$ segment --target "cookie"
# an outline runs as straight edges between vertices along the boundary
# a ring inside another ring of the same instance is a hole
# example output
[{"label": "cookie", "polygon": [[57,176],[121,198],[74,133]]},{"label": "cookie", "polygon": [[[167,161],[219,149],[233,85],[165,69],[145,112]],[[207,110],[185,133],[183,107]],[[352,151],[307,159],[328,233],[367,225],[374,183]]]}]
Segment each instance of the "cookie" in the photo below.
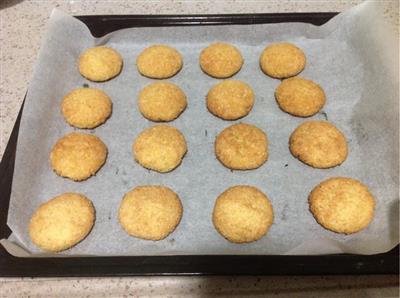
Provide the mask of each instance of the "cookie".
[{"label": "cookie", "polygon": [[217,231],[225,238],[231,242],[238,243],[246,243],[256,241],[266,235],[274,219],[274,215],[272,206],[269,200],[265,194],[255,187],[244,185],[237,185],[229,188],[219,195],[215,203],[212,217],[213,223]]},{"label": "cookie", "polygon": [[275,98],[280,108],[284,111],[294,116],[307,117],[314,115],[324,106],[326,99],[323,89],[317,84],[312,81],[298,77],[294,77],[292,78],[286,79],[275,89]]},{"label": "cookie", "polygon": [[94,128],[102,124],[110,117],[112,110],[112,102],[108,95],[99,89],[91,88],[78,88],[67,94],[63,99],[61,106],[62,113],[66,121],[72,126],[83,129],[89,129]]},{"label": "cookie", "polygon": [[137,67],[139,72],[144,76],[151,78],[159,79],[163,79],[171,77],[178,73],[182,67],[183,63],[182,58],[179,52],[173,48],[165,45],[154,45],[147,48],[141,52],[136,61]]},{"label": "cookie", "polygon": [[179,165],[187,151],[186,141],[182,133],[177,129],[171,126],[165,125],[156,125],[147,129],[139,134],[134,143],[132,149],[135,160],[145,168],[164,173],[171,171]]},{"label": "cookie", "polygon": [[225,43],[215,43],[202,50],[200,57],[200,66],[203,71],[207,74],[213,77],[218,78],[227,78],[232,76],[238,72],[241,68],[243,64],[243,60],[242,56],[240,52],[237,48],[232,45]]},{"label": "cookie", "polygon": [[65,135],[55,143],[51,151],[50,158],[52,169],[60,176],[68,178],[77,181],[85,180],[95,174],[102,166],[105,163],[107,155],[107,147],[97,136],[88,134],[74,132]]},{"label": "cookie", "polygon": [[167,82],[156,82],[145,87],[140,93],[138,103],[139,109],[143,116],[148,119],[154,121],[171,121],[177,118],[185,109],[187,105],[186,95],[184,93],[177,85]]},{"label": "cookie", "polygon": [[87,49],[84,53],[82,53],[79,59],[79,71],[82,76],[92,81],[100,82],[109,80],[117,76],[121,71],[123,64],[123,60],[120,54],[115,50],[109,47],[101,46]]},{"label": "cookie", "polygon": [[306,58],[302,50],[292,44],[288,43],[275,43],[265,48],[260,57],[260,66],[263,72],[271,77],[280,79],[282,78],[286,78],[297,75],[299,73],[305,68]]},{"label": "cookie", "polygon": [[268,157],[268,142],[267,135],[260,129],[253,125],[238,123],[240,124],[235,124],[224,129],[217,137],[215,143],[215,151],[217,159],[226,167],[232,169],[245,170],[258,168],[264,163],[265,163]]},{"label": "cookie", "polygon": [[254,103],[254,94],[252,88],[246,83],[236,80],[225,80],[213,86],[207,95],[207,108],[211,113],[220,118],[227,120],[235,120],[246,116],[252,108]]},{"label": "cookie", "polygon": [[304,163],[315,168],[328,168],[337,166],[344,162],[348,154],[347,142],[345,136],[333,125],[325,121],[307,121],[298,126],[290,136],[289,144],[289,148],[293,156],[297,158]]},{"label": "cookie", "polygon": [[374,215],[375,201],[367,186],[363,184],[359,181],[354,179],[342,177],[336,177],[325,180],[313,189],[309,196],[309,202],[310,210],[318,223],[327,229],[337,233],[350,234],[355,233],[367,227],[372,220]]},{"label": "cookie", "polygon": [[91,201],[83,195],[78,193],[65,193],[54,198],[39,206],[31,218],[29,226],[29,235],[33,243],[40,248],[46,251],[53,252],[59,252],[72,247],[83,240],[90,232],[94,224],[95,218],[95,210]]},{"label": "cookie", "polygon": [[164,239],[175,230],[181,219],[183,211],[181,202],[177,194],[168,187],[160,186],[149,186],[136,187],[125,195],[121,203],[119,210],[119,221],[124,230],[130,235],[139,238],[156,241]]}]

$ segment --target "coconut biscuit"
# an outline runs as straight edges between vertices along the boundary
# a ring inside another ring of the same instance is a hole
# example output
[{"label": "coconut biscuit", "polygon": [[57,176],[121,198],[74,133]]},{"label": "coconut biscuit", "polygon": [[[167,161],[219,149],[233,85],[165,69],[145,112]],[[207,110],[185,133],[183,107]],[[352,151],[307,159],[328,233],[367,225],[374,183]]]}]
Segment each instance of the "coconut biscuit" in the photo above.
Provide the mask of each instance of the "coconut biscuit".
[{"label": "coconut biscuit", "polygon": [[167,82],[155,82],[143,88],[139,95],[138,104],[140,111],[144,117],[150,120],[164,122],[171,121],[175,119],[184,111],[187,106],[186,94],[175,84]]},{"label": "coconut biscuit", "polygon": [[337,166],[344,162],[348,154],[347,142],[343,133],[330,123],[326,121],[307,121],[298,126],[291,135],[289,141],[289,148],[293,156],[297,158],[304,163],[315,168],[328,168]]},{"label": "coconut biscuit", "polygon": [[245,170],[258,168],[268,160],[268,142],[267,135],[260,129],[253,125],[242,123],[235,124],[224,129],[217,137],[215,143],[215,151],[217,159],[226,167],[232,169]]},{"label": "coconut biscuit", "polygon": [[363,184],[359,181],[351,178],[341,177],[335,177],[323,181],[312,190],[309,196],[309,204],[310,210],[318,223],[327,229],[337,233],[350,234],[358,232],[368,226],[372,220],[374,215],[375,201],[367,186]]},{"label": "coconut biscuit", "polygon": [[102,167],[106,160],[107,154],[107,147],[97,136],[88,134],[72,132],[59,139],[53,147],[50,154],[50,160],[52,169],[60,176],[68,178],[77,181],[87,180],[90,176],[95,175],[98,170]]},{"label": "coconut biscuit", "polygon": [[270,45],[264,49],[260,57],[260,66],[263,72],[271,77],[280,79],[294,76],[301,72],[305,68],[306,58],[302,50],[292,44],[288,43],[276,43]]},{"label": "coconut biscuit", "polygon": [[156,125],[147,129],[146,129],[138,135],[132,147],[133,155],[136,161],[144,167],[156,171],[163,173],[171,171],[179,165],[187,151],[187,146],[186,141],[182,133],[174,127],[166,125]]},{"label": "coconut biscuit", "polygon": [[269,200],[265,194],[255,187],[244,185],[239,185],[229,188],[219,195],[215,203],[212,217],[213,223],[217,231],[225,238],[231,242],[238,243],[246,243],[256,241],[266,235],[274,219],[274,214],[272,206]]},{"label": "coconut biscuit", "polygon": [[87,49],[86,51],[82,53],[79,59],[79,71],[82,76],[92,81],[101,82],[109,80],[117,76],[121,72],[123,64],[123,60],[120,54],[115,50],[109,47],[101,46]]},{"label": "coconut biscuit", "polygon": [[304,117],[309,117],[319,112],[324,105],[326,100],[325,94],[322,88],[317,84],[312,81],[298,77],[292,77],[284,80],[275,90],[275,98],[281,110],[295,116]]},{"label": "coconut biscuit", "polygon": [[182,204],[177,194],[168,187],[147,185],[136,187],[125,195],[121,203],[119,210],[119,221],[124,230],[130,235],[136,237],[148,240],[158,241],[163,239],[173,232],[178,225],[181,219],[183,211]]},{"label": "coconut biscuit", "polygon": [[61,106],[61,110],[66,122],[72,126],[83,129],[92,129],[102,124],[110,117],[112,110],[112,102],[108,95],[99,89],[91,88],[77,88],[67,94],[63,99]]},{"label": "coconut biscuit", "polygon": [[171,47],[164,45],[153,45],[143,50],[137,58],[136,63],[139,72],[144,76],[151,78],[158,79],[162,79],[169,78],[173,76],[181,70],[183,63],[181,54],[175,49]]},{"label": "coconut biscuit", "polygon": [[46,251],[53,252],[59,252],[72,247],[84,239],[90,232],[94,224],[95,218],[95,210],[91,201],[83,195],[78,193],[65,193],[54,198],[39,206],[32,216],[29,225],[29,235],[33,243],[37,246]]},{"label": "coconut biscuit", "polygon": [[200,57],[200,66],[203,71],[207,74],[213,77],[218,78],[227,78],[232,76],[238,72],[241,68],[243,64],[243,59],[241,54],[239,50],[231,44],[223,43],[218,42],[213,44],[202,50]]},{"label": "coconut biscuit", "polygon": [[235,120],[246,116],[252,108],[254,103],[254,93],[251,87],[246,83],[236,80],[226,80],[217,84],[211,88],[207,95],[207,107],[210,112],[221,119],[228,120]]}]

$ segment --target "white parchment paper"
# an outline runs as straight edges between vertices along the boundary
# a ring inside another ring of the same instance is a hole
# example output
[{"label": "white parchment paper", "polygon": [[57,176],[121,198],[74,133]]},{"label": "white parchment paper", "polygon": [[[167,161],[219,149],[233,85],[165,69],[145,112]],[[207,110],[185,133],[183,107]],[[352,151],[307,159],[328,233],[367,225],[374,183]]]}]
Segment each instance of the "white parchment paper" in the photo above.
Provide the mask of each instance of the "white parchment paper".
[{"label": "white parchment paper", "polygon": [[[190,27],[134,28],[117,31],[99,39],[93,38],[86,26],[76,19],[57,10],[52,14],[47,35],[43,43],[26,99],[20,127],[8,223],[13,233],[9,240],[2,241],[12,253],[21,255],[13,245],[24,247],[29,254],[40,255],[40,251],[31,242],[28,235],[28,223],[33,212],[40,204],[63,192],[81,192],[92,200],[96,209],[96,223],[90,235],[82,242],[61,255],[160,255],[183,254],[320,254],[340,252],[370,254],[387,251],[398,243],[398,46],[396,37],[382,24],[378,2],[367,2],[340,15],[321,27],[300,23]],[[306,119],[290,116],[279,109],[274,98],[274,90],[281,81],[265,76],[259,68],[258,59],[264,47],[278,41],[293,42],[305,51],[307,59],[306,67],[300,76],[317,81],[326,92],[327,102],[321,113],[309,119],[327,119],[341,129],[347,137],[350,151],[347,159],[341,166],[331,169],[312,169],[291,156],[288,147],[289,134]],[[138,92],[153,80],[141,76],[136,70],[135,59],[143,49],[155,43],[172,45],[183,55],[184,67],[171,81],[179,85],[188,96],[188,108],[178,119],[170,123],[184,132],[188,145],[188,152],[181,165],[171,173],[162,174],[146,170],[132,159],[131,146],[136,136],[144,129],[154,124],[142,117],[137,107]],[[109,94],[113,102],[113,115],[105,124],[89,132],[98,135],[110,149],[107,162],[97,175],[84,182],[74,182],[57,176],[50,168],[49,155],[52,145],[64,134],[75,130],[65,122],[60,112],[60,103],[66,93],[85,84],[102,89]],[[360,233],[346,236],[329,232],[316,223],[308,209],[307,197],[310,191],[323,180],[335,176],[346,176],[358,179],[368,185],[377,202],[375,218],[369,227]],[[224,121],[213,116],[206,110],[205,97],[209,89],[219,81],[204,74],[199,67],[198,57],[202,48],[215,41],[224,41],[236,45],[245,59],[244,66],[234,78],[247,82],[254,90],[256,98],[254,108],[246,118],[232,122]],[[123,231],[118,222],[118,208],[123,195],[134,187],[146,184],[159,184],[169,186],[180,195],[184,209],[183,218],[176,231],[163,241],[153,242],[130,237]],[[229,243],[217,233],[212,224],[211,215],[216,197],[227,188],[237,184],[254,185],[266,193],[272,202],[275,213],[275,221],[267,236],[254,243],[241,245]],[[250,171],[231,171],[222,166],[215,158],[213,146],[216,135],[224,128],[236,122],[255,124],[268,134],[270,155],[268,162],[258,169]],[[97,45],[107,45],[119,51],[125,60],[123,70],[117,78],[105,83],[92,83],[80,76],[77,67],[78,55],[86,49]]]}]

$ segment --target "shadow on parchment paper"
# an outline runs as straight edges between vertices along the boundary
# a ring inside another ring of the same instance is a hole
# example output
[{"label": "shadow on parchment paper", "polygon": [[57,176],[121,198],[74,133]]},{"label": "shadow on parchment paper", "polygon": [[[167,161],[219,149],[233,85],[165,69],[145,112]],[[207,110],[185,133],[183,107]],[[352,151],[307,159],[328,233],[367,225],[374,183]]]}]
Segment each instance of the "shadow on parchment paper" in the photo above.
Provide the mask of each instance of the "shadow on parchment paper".
[{"label": "shadow on parchment paper", "polygon": [[[355,133],[359,146],[366,149],[361,152],[361,160],[367,160],[372,158],[377,161],[375,172],[367,175],[373,175],[377,185],[383,185],[388,184],[396,188],[395,192],[391,198],[378,198],[377,202],[388,199],[393,200],[388,207],[389,224],[388,231],[388,237],[392,240],[398,241],[399,237],[399,130],[399,96],[398,59],[394,59],[396,65],[393,80],[388,79],[382,76],[377,77],[365,74],[374,72],[373,66],[367,64],[364,74],[364,89],[360,100],[355,106],[351,121],[352,128]],[[395,90],[392,97],[381,94],[381,90]],[[386,163],[379,163],[379,160],[384,160]],[[390,175],[381,175],[382,171]],[[397,57],[399,53],[397,49]]]},{"label": "shadow on parchment paper", "polygon": [[25,0],[1,0],[0,3],[0,10],[3,9],[10,7],[11,7],[20,3],[24,1]]}]

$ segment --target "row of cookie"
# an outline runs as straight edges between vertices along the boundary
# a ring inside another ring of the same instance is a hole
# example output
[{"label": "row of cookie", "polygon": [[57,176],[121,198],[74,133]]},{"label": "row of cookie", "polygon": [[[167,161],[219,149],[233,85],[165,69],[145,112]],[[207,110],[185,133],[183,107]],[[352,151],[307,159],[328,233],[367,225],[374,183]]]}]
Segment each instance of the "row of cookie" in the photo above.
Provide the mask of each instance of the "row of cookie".
[{"label": "row of cookie", "polygon": [[[109,96],[103,91],[99,89],[86,87],[88,88],[77,88],[65,95],[61,104],[61,111],[67,123],[74,127],[84,129],[93,129],[104,123],[111,116],[112,110],[112,102]],[[138,107],[143,116],[152,121],[171,121],[177,118],[183,112],[187,105],[186,95],[177,85],[166,82],[156,82],[147,86],[140,92],[138,100]]]},{"label": "row of cookie", "polygon": [[[322,88],[317,84],[311,80],[305,79],[297,76],[283,80],[278,86],[275,91],[275,98],[281,110],[295,116],[306,117],[312,116],[321,110],[325,103],[325,94]],[[218,83],[211,88],[206,97],[206,102],[208,110],[213,114],[218,117],[225,120],[237,120],[247,115],[253,107],[255,99],[254,93],[251,87],[247,84],[238,80],[225,80]]]},{"label": "row of cookie", "polygon": [[[294,45],[287,43],[276,43],[270,45],[265,48],[260,56],[260,66],[263,72],[268,75],[275,78],[285,78],[293,76],[302,71],[305,65],[306,60],[303,52]],[[136,63],[139,72],[146,77],[157,79],[163,79],[172,77],[179,72],[183,65],[183,60],[181,54],[175,49],[166,45],[153,45],[142,51],[137,58]],[[115,50],[109,47],[101,46],[90,48],[81,54],[79,61],[79,70],[82,76],[92,81],[101,82],[109,80],[115,77],[121,72],[123,64],[123,60],[120,54]],[[218,42],[212,44],[201,51],[199,59],[201,69],[207,74],[216,78],[227,78],[232,76],[240,70],[244,62],[244,60],[239,50],[234,46],[230,44]]]},{"label": "row of cookie", "polygon": [[[29,234],[33,243],[40,248],[47,251],[58,252],[68,249],[80,242],[90,233],[95,221],[95,209],[91,201],[83,195],[78,193],[65,193],[41,204],[31,217],[29,228]],[[354,179],[342,177],[336,177],[324,181],[315,187],[309,195],[309,208],[317,222],[325,228],[338,233],[348,234],[357,232],[367,227],[373,218],[375,203],[374,199],[366,186]],[[175,230],[182,218],[183,210],[181,201],[177,194],[168,187],[160,186],[139,186],[127,193],[120,204],[118,216],[120,225],[130,235],[141,239],[157,241],[165,238]],[[261,191],[255,187],[246,185],[237,185],[229,188],[219,195],[215,202],[212,219],[215,228],[224,238],[234,243],[247,243],[259,240],[267,233],[274,220],[274,213],[272,205],[267,196]],[[334,198],[339,195],[348,197],[345,201],[339,201]]]},{"label": "row of cookie", "polygon": [[[112,102],[109,96],[101,90],[93,88],[77,88],[66,95],[62,100],[61,111],[66,121],[74,127],[86,129],[94,128],[102,124],[110,117],[112,110]],[[156,82],[148,85],[141,90],[138,97],[138,108],[144,117],[150,120],[160,122],[167,122],[176,119],[185,109],[187,105],[187,99],[185,93],[175,84],[168,82]],[[247,115],[254,105],[254,92],[248,84],[238,80],[225,80],[218,83],[211,88],[206,97],[206,104],[208,109],[213,115],[226,120],[236,120]],[[276,99],[281,109],[291,114],[299,116],[310,116],[319,111],[325,101],[325,95],[321,87],[310,80],[295,77],[283,81],[276,89]]]},{"label": "row of cookie", "polygon": [[[72,132],[65,135],[57,141],[51,150],[50,157],[51,168],[60,176],[68,178],[75,181],[83,181],[96,174],[105,163],[108,153],[107,147],[101,139],[95,135],[75,132]],[[135,160],[144,167],[153,170],[160,172],[169,172],[176,168],[181,162],[187,151],[187,146],[186,141],[182,133],[177,129],[171,126],[163,125],[157,125],[144,130],[140,133],[135,140],[132,146],[132,152]]]},{"label": "row of cookie", "polygon": [[[84,129],[92,129],[102,124],[110,117],[112,110],[112,102],[109,96],[104,92],[99,89],[93,88],[77,88],[65,95],[61,104],[61,111],[66,121],[72,126]],[[174,120],[184,111],[187,106],[187,99],[185,93],[175,84],[168,82],[156,82],[148,85],[140,91],[137,102],[139,110],[144,117],[150,120],[158,122],[166,122]],[[243,82],[235,80],[225,80],[212,87],[208,93],[206,101],[208,110],[217,117],[228,120],[233,120],[241,118],[248,114],[252,108],[254,103],[254,95],[253,91],[249,85]]]},{"label": "row of cookie", "polygon": [[[346,139],[342,133],[333,125],[325,121],[308,121],[303,123],[294,130],[289,139],[289,148],[291,153],[302,162],[316,168],[327,168],[339,165],[346,159],[348,152]],[[67,134],[57,141],[51,150],[50,159],[52,168],[58,175],[77,181],[85,180],[96,173],[106,161],[107,153],[107,147],[97,136],[75,132]],[[218,160],[228,168],[238,170],[248,170],[258,168],[267,161],[269,155],[267,134],[256,126],[239,122],[226,128],[215,138],[215,153]],[[180,164],[187,151],[187,145],[184,135],[174,127],[166,125],[156,125],[142,131],[135,140],[132,147],[134,159],[145,168],[164,173],[172,171]]]},{"label": "row of cookie", "polygon": [[[104,92],[99,89],[93,88],[77,88],[67,94],[63,99],[61,105],[61,111],[66,121],[72,126],[84,129],[92,129],[102,124],[110,117],[112,110],[112,102],[109,96]],[[148,85],[141,90],[138,97],[138,106],[139,110],[145,118],[158,122],[167,122],[176,119],[185,109],[187,105],[187,101],[185,93],[175,84],[168,82],[156,82]],[[235,80],[227,80],[217,84],[211,88],[207,95],[207,108],[214,115],[227,120],[234,120],[242,117],[248,114],[252,107],[254,102],[254,94],[250,86],[243,82]]]},{"label": "row of cookie", "polygon": [[[317,121],[307,121],[299,125],[290,136],[289,141],[289,148],[292,155],[304,163],[315,168],[329,168],[339,165],[344,162],[348,154],[347,141],[341,131],[332,124],[326,121]],[[215,152],[218,159],[225,166],[231,169],[244,170],[254,169],[260,167],[268,158],[268,141],[267,134],[255,126],[243,123],[239,123],[225,128],[217,137],[215,143]]]}]

